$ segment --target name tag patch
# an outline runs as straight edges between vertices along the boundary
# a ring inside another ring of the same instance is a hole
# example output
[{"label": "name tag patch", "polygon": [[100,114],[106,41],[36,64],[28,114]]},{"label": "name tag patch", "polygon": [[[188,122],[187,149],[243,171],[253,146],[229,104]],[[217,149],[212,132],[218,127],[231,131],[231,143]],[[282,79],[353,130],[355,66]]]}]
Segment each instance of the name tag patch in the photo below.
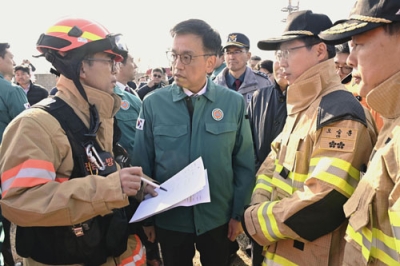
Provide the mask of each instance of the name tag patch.
[{"label": "name tag patch", "polygon": [[353,152],[356,145],[357,132],[358,131],[350,128],[328,127],[323,127],[320,142],[320,149],[339,151],[348,152]]}]

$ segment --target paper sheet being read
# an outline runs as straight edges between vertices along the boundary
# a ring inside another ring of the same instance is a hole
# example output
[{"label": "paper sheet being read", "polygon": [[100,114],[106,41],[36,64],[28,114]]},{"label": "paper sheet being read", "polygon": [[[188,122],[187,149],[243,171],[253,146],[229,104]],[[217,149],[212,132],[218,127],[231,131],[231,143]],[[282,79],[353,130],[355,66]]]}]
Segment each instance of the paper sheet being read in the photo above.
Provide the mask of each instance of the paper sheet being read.
[{"label": "paper sheet being read", "polygon": [[161,187],[165,188],[167,191],[156,189],[158,196],[154,197],[149,197],[140,203],[136,211],[130,221],[131,223],[140,221],[156,214],[178,206],[190,206],[202,203],[210,202],[210,197],[207,172],[204,168],[203,162],[201,157],[200,157],[194,161],[168,180],[161,184]]}]

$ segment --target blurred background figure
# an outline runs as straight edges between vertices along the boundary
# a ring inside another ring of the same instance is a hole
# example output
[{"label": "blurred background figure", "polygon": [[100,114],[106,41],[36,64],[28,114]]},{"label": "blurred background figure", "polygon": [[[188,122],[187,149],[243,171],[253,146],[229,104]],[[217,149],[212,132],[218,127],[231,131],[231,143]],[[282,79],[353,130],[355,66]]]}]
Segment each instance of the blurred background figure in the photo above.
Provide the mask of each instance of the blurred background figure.
[{"label": "blurred background figure", "polygon": [[143,86],[138,88],[137,92],[141,100],[149,93],[155,90],[163,87],[167,85],[168,85],[166,81],[164,68],[159,67],[157,68],[153,68],[151,72],[151,76],[149,81]]},{"label": "blurred background figure", "polygon": [[349,47],[347,43],[348,42],[341,44],[335,46],[335,48],[336,54],[334,58],[335,66],[337,72],[341,79],[342,83],[342,84],[346,84],[350,82],[352,78],[351,71],[352,73],[352,67],[347,64],[346,62],[348,57],[350,53]]},{"label": "blurred background figure", "polygon": [[15,74],[15,81],[18,85],[22,87],[26,94],[30,105],[33,105],[45,98],[47,98],[49,94],[47,89],[46,89],[42,86],[38,84],[34,84],[31,79],[31,70],[29,66],[25,65],[19,65],[14,68]]},{"label": "blurred background figure", "polygon": [[226,66],[224,55],[224,53],[222,48],[221,46],[221,50],[217,53],[216,62],[214,69],[214,70],[210,75],[210,77],[213,81],[216,77]]},{"label": "blurred background figure", "polygon": [[273,61],[271,60],[262,60],[258,65],[258,71],[259,71],[266,74],[271,81],[273,82],[274,78],[273,72]]},{"label": "blurred background figure", "polygon": [[253,70],[258,70],[257,67],[257,66],[260,62],[262,60],[261,57],[260,57],[256,55],[252,56],[251,56],[250,60],[248,62],[248,66]]},{"label": "blurred background figure", "polygon": [[239,33],[229,33],[227,39],[223,47],[226,65],[226,68],[221,71],[214,80],[214,83],[239,92],[243,97],[246,103],[246,109],[251,99],[253,94],[257,89],[269,86],[272,83],[266,75],[256,70],[252,70],[247,63],[251,57],[250,46],[250,40],[245,34]]}]

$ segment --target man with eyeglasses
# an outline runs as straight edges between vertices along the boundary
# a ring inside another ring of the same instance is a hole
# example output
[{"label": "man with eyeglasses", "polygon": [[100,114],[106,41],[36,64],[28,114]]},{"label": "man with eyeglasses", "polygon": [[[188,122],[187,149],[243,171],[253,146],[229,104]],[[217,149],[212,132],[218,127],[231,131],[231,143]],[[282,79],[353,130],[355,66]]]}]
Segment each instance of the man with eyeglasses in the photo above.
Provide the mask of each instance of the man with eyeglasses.
[{"label": "man with eyeglasses", "polygon": [[266,87],[272,84],[271,80],[263,73],[259,71],[254,71],[248,66],[248,62],[251,57],[250,46],[250,41],[247,36],[241,33],[229,33],[226,43],[221,47],[224,51],[226,68],[218,74],[214,81],[217,84],[229,88],[242,94],[245,100],[247,107],[254,92],[258,89]]},{"label": "man with eyeglasses", "polygon": [[335,70],[333,59],[335,53],[333,46],[325,44],[318,36],[320,32],[332,26],[331,20],[325,15],[306,10],[291,13],[288,17],[286,27],[282,36],[259,41],[258,47],[263,50],[276,50],[276,58],[289,85],[287,89],[287,117],[283,130],[272,142],[271,151],[257,172],[257,179],[250,206],[245,211],[243,227],[251,238],[264,247],[264,263],[268,265],[342,265],[344,242],[344,233],[347,223],[343,208],[344,204],[352,194],[369,159],[369,155],[376,140],[375,126],[371,115],[343,85]]},{"label": "man with eyeglasses", "polygon": [[58,91],[54,97],[45,99],[16,117],[5,130],[0,148],[0,166],[2,193],[1,207],[4,217],[17,225],[16,246],[19,255],[23,257],[23,265],[115,265],[146,265],[145,250],[135,232],[134,225],[128,222],[135,210],[131,202],[132,198],[142,199],[144,190],[156,195],[153,188],[141,184],[142,171],[140,167],[126,167],[122,169],[114,159],[113,152],[114,143],[118,141],[117,135],[114,129],[114,116],[121,106],[121,98],[114,93],[117,71],[116,62],[121,62],[128,52],[119,34],[112,34],[103,26],[95,21],[78,18],[65,17],[59,20],[40,36],[36,47],[42,56],[46,58],[60,75],[57,85]]},{"label": "man with eyeglasses", "polygon": [[[174,84],[155,91],[144,99],[138,121],[135,141],[134,164],[142,167],[144,173],[162,183],[201,156],[208,174],[211,202],[188,207],[177,207],[154,216],[155,229],[161,248],[164,266],[192,265],[196,248],[199,252],[202,265],[228,265],[229,257],[229,243],[235,240],[238,235],[243,232],[240,221],[245,205],[249,203],[251,192],[254,186],[254,155],[249,122],[246,115],[246,107],[241,95],[214,83],[207,74],[213,71],[216,60],[216,55],[221,48],[221,39],[219,33],[202,20],[196,19],[189,19],[176,24],[171,31],[172,41],[171,50],[166,53],[173,67]],[[154,234],[148,231],[149,235]]]},{"label": "man with eyeglasses", "polygon": [[137,92],[141,100],[142,99],[149,93],[155,90],[163,87],[166,86],[165,79],[165,74],[163,69],[161,68],[153,68],[151,72],[151,76],[149,81],[144,86],[137,88]]},{"label": "man with eyeglasses", "polygon": [[346,84],[350,82],[352,78],[351,71],[352,73],[352,67],[348,65],[347,65],[346,61],[350,52],[349,48],[347,43],[343,43],[335,46],[335,51],[336,53],[334,58],[335,68],[338,75],[340,76],[342,84]]}]

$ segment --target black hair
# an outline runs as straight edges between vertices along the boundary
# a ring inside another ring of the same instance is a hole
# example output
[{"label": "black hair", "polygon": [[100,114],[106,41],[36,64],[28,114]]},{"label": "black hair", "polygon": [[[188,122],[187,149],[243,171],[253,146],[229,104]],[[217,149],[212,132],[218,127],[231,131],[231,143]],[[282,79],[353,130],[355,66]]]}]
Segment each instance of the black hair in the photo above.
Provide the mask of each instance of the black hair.
[{"label": "black hair", "polygon": [[224,50],[222,46],[221,47],[219,51],[218,49],[217,57],[220,57],[224,55]]},{"label": "black hair", "polygon": [[[323,42],[324,41],[317,36],[305,36],[307,37],[303,37],[300,39],[299,40],[303,41],[307,48],[308,49],[310,50],[313,45]],[[336,56],[335,47],[334,45],[333,45],[326,44],[327,47],[328,57],[330,59]]]},{"label": "black hair", "polygon": [[344,43],[340,44],[339,44],[335,46],[335,50],[336,54],[342,53],[349,54],[350,54],[350,52],[349,47],[347,42]]},{"label": "black hair", "polygon": [[165,74],[164,68],[160,67],[156,67],[158,68],[154,68],[153,67],[152,72],[160,72],[161,74]]},{"label": "black hair", "polygon": [[260,57],[256,55],[253,56],[249,59],[254,60],[261,60],[261,57]]},{"label": "black hair", "polygon": [[264,69],[268,70],[269,73],[273,73],[273,62],[274,61],[270,60],[267,59],[262,61],[258,64],[260,68],[264,68]]},{"label": "black hair", "polygon": [[400,22],[398,21],[383,25],[383,28],[386,33],[390,35],[393,35],[400,34]]},{"label": "black hair", "polygon": [[220,34],[204,21],[199,19],[190,19],[181,22],[175,25],[170,31],[172,37],[176,36],[174,35],[193,34],[199,36],[202,40],[204,49],[206,53],[210,53],[216,55],[218,54],[221,49],[221,39]]},{"label": "black hair", "polygon": [[15,66],[14,70],[15,72],[20,70],[21,71],[25,72],[29,74],[30,74],[30,68],[26,65],[18,65],[16,66]]},{"label": "black hair", "polygon": [[4,58],[4,57],[6,53],[6,49],[10,48],[10,45],[7,43],[0,43],[0,57]]}]

